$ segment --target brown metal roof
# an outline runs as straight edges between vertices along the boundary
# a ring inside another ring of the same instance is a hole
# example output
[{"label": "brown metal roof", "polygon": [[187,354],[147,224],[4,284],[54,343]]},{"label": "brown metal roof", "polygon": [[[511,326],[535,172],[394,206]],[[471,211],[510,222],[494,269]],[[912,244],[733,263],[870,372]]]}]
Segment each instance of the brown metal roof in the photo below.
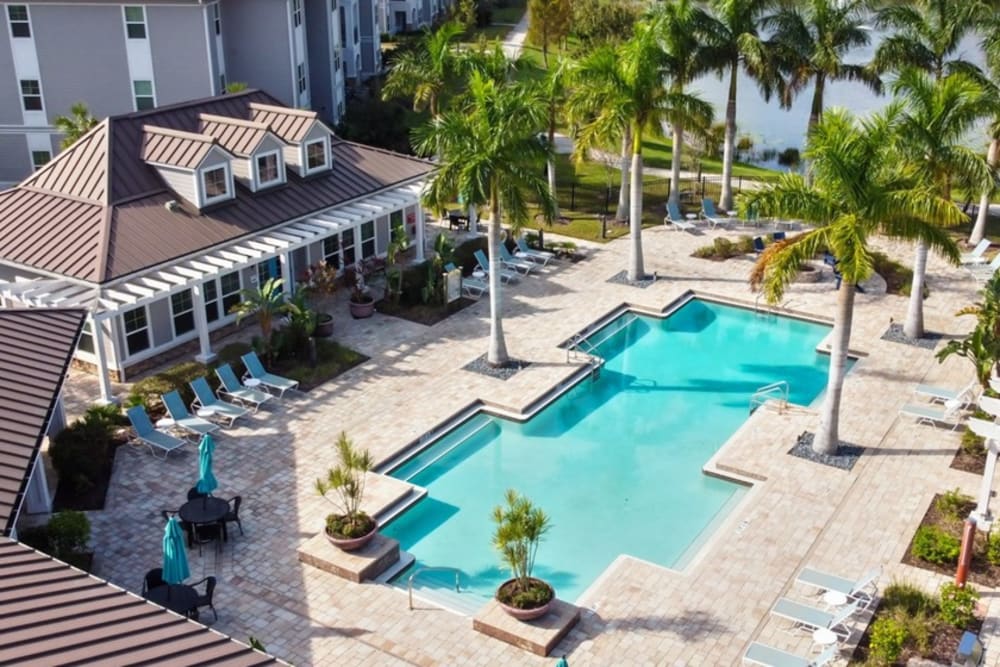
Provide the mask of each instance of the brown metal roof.
[{"label": "brown metal roof", "polygon": [[[289,142],[316,122],[314,113],[277,106],[277,100],[260,91],[248,91],[109,118],[87,135],[89,145],[101,134],[107,149],[103,154],[96,150],[78,151],[77,144],[57,156],[49,165],[12,190],[0,192],[0,259],[54,273],[98,283],[110,281],[286,222],[424,176],[435,167],[426,160],[334,139],[332,146],[333,170],[302,179],[289,169],[286,185],[254,194],[238,185],[236,199],[201,212],[187,204],[178,211],[168,211],[163,204],[179,197],[168,189],[154,167],[144,162],[145,129],[151,126],[188,133],[200,132],[203,115],[224,116],[265,124],[279,137]],[[92,196],[81,198],[83,174],[101,173],[108,204],[99,207]],[[38,182],[37,178],[51,169],[53,174]]]},{"label": "brown metal roof", "polygon": [[142,159],[151,163],[193,170],[199,166],[215,145],[215,139],[209,135],[147,125],[144,125],[141,152]]},{"label": "brown metal roof", "polygon": [[204,626],[188,620],[99,579],[6,538],[0,538],[0,623],[4,629],[0,650],[0,665],[58,665],[86,663],[106,665],[229,665],[244,667],[273,664],[277,661]]},{"label": "brown metal roof", "polygon": [[0,527],[4,536],[10,534],[55,402],[59,395],[69,362],[74,352],[85,315],[83,310],[55,309],[0,309],[0,343],[3,351],[0,355]]},{"label": "brown metal roof", "polygon": [[23,181],[21,185],[58,193],[100,204],[106,204],[107,188],[108,129],[109,120],[105,119],[89,131],[69,148],[59,154],[57,159],[53,160]]},{"label": "brown metal roof", "polygon": [[246,157],[253,153],[270,131],[268,124],[208,114],[199,114],[200,133],[212,136],[219,144],[235,155]]}]

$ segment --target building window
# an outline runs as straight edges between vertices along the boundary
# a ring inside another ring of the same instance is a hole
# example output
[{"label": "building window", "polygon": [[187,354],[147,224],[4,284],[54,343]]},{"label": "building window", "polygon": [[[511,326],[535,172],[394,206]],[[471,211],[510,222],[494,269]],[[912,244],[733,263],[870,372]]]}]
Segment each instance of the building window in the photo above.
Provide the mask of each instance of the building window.
[{"label": "building window", "polygon": [[302,11],[301,0],[292,0],[293,25],[297,27],[301,25],[302,21]]},{"label": "building window", "polygon": [[223,94],[227,92],[226,85],[226,77],[224,73],[220,75],[220,90]]},{"label": "building window", "polygon": [[227,197],[229,193],[228,188],[228,171],[225,165],[208,169],[202,171],[202,177],[204,196],[205,201],[208,202]]},{"label": "building window", "polygon": [[257,156],[255,161],[257,172],[257,181],[259,186],[264,186],[276,183],[280,181],[281,177],[278,159],[278,151]]},{"label": "building window", "polygon": [[354,229],[345,229],[341,236],[341,249],[343,258],[344,266],[350,266],[355,264],[357,260],[355,253]]},{"label": "building window", "polygon": [[338,235],[334,235],[323,239],[323,249],[324,261],[330,266],[338,269],[341,267],[340,260],[340,245]]},{"label": "building window", "polygon": [[213,7],[213,17],[214,31],[216,35],[221,35],[221,14],[220,3],[216,3]]},{"label": "building window", "polygon": [[155,100],[152,81],[146,80],[135,80],[133,84],[134,99],[136,111],[151,109],[155,107]]},{"label": "building window", "polygon": [[31,151],[32,162],[34,170],[36,170],[48,163],[51,159],[51,151],[40,150],[42,151]]},{"label": "building window", "polygon": [[296,67],[297,81],[297,88],[299,95],[303,94],[306,90],[306,80],[304,64],[299,63]]},{"label": "building window", "polygon": [[347,40],[346,23],[346,15],[344,7],[340,7],[339,12],[339,17],[341,40],[341,45],[346,44]]},{"label": "building window", "polygon": [[312,171],[326,167],[326,159],[325,140],[320,139],[306,144],[306,163],[307,171]]},{"label": "building window", "polygon": [[125,332],[126,341],[128,353],[131,356],[149,348],[150,344],[147,314],[144,306],[124,312],[122,316]]},{"label": "building window", "polygon": [[42,111],[43,107],[39,80],[21,80],[20,85],[22,96],[23,107],[25,111]]},{"label": "building window", "polygon": [[343,118],[345,112],[344,103],[343,101],[339,101],[337,105],[337,115],[338,119]]},{"label": "building window", "polygon": [[240,292],[241,288],[240,273],[238,271],[222,275],[220,279],[220,287],[222,302],[223,315],[228,315],[236,304],[240,303],[241,299]]},{"label": "building window", "polygon": [[143,6],[124,6],[124,13],[127,35],[129,39],[145,39],[147,36],[144,12]]},{"label": "building window", "polygon": [[375,255],[375,225],[374,221],[363,222],[360,228],[361,246],[361,255],[362,259],[366,259]]},{"label": "building window", "polygon": [[205,306],[206,321],[210,323],[216,321],[219,317],[218,288],[215,280],[210,280],[203,283],[201,288]]},{"label": "building window", "polygon": [[177,337],[194,330],[195,326],[192,295],[191,290],[189,289],[171,295],[171,307],[174,329],[174,336]]},{"label": "building window", "polygon": [[12,38],[31,38],[31,32],[27,6],[25,5],[8,5],[7,10]]},{"label": "building window", "polygon": [[92,354],[95,352],[95,345],[92,320],[88,318],[84,322],[78,342],[77,350],[87,353]]}]

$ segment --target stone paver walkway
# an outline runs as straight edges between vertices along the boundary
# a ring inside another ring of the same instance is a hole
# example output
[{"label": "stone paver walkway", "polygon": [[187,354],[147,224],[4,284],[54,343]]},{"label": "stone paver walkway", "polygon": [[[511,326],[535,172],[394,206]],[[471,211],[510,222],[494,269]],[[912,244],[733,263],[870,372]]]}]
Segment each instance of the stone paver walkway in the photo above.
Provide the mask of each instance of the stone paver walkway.
[{"label": "stone paver walkway", "polygon": [[[369,355],[372,360],[310,392],[265,411],[218,439],[216,466],[220,495],[243,494],[245,536],[233,539],[222,554],[192,555],[192,575],[218,575],[216,629],[240,639],[257,636],[273,653],[296,664],[381,665],[547,665],[552,663],[473,632],[470,619],[423,604],[409,612],[405,595],[386,586],[349,583],[296,562],[296,548],[319,531],[328,506],[314,493],[313,482],[333,461],[332,441],[342,429],[382,461],[478,398],[519,411],[575,371],[557,344],[624,302],[659,310],[690,290],[754,304],[746,282],[752,259],[739,258],[720,263],[690,258],[691,252],[720,234],[735,237],[739,231],[680,233],[660,227],[643,231],[647,269],[661,278],[645,291],[605,281],[626,266],[628,238],[594,248],[585,262],[557,265],[504,290],[505,327],[511,352],[533,363],[506,383],[467,372],[461,367],[485,351],[489,326],[485,300],[430,328],[379,315],[367,320],[336,319],[337,339]],[[812,409],[758,410],[717,455],[711,466],[750,473],[760,480],[722,523],[683,573],[625,557],[584,595],[582,622],[555,649],[574,665],[733,665],[751,640],[763,641],[805,653],[810,641],[788,635],[766,612],[779,596],[802,593],[792,585],[798,569],[808,564],[853,577],[879,563],[886,567],[882,585],[897,577],[935,588],[945,578],[899,564],[914,530],[935,492],[957,487],[974,494],[980,478],[948,468],[959,441],[959,434],[898,419],[897,412],[919,382],[958,387],[967,383],[972,370],[960,359],[938,364],[931,351],[879,340],[891,321],[905,317],[905,298],[871,293],[858,296],[851,347],[864,354],[845,383],[841,430],[843,439],[868,448],[852,473],[813,464],[785,455],[799,432],[816,429],[819,417]],[[144,571],[158,564],[162,526],[158,511],[178,507],[198,474],[194,449],[163,463],[139,449],[120,449],[106,511],[91,513],[98,574],[138,592]],[[931,257],[927,328],[953,336],[970,324],[952,313],[974,299],[975,284],[960,271]],[[789,309],[823,318],[831,316],[837,294],[828,275],[822,283],[793,285],[785,298]],[[909,264],[913,248],[884,243],[889,253]],[[74,375],[70,385],[86,393],[87,382]],[[995,591],[984,597],[995,617]],[[989,664],[1000,664],[1000,651],[993,650]]]}]

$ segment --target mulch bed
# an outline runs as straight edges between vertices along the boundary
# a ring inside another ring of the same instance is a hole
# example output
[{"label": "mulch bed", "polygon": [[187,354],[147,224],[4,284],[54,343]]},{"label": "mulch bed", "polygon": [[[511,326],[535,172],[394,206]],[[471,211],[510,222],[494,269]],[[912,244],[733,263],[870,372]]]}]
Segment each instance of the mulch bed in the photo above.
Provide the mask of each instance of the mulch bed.
[{"label": "mulch bed", "polygon": [[986,453],[984,449],[981,454],[971,454],[964,449],[960,447],[957,452],[950,465],[951,468],[979,475],[983,474],[985,468],[986,458]]},{"label": "mulch bed", "polygon": [[[987,537],[983,531],[977,531],[974,543],[974,551],[968,580],[975,584],[992,588],[1000,587],[1000,566],[992,565],[985,557]],[[960,539],[963,525],[961,520],[943,514],[937,507],[937,500],[944,494],[937,494],[932,501],[919,526],[935,526]],[[911,555],[912,539],[902,559],[903,563],[949,576],[954,576],[957,564],[939,565],[915,558]],[[971,500],[960,509],[959,516],[967,516],[976,506]]]},{"label": "mulch bed", "polygon": [[[927,655],[921,656],[911,652],[905,652],[891,667],[905,667],[911,658],[920,658],[945,665],[949,665],[953,659],[964,630],[941,622],[935,628],[930,638],[930,651]],[[870,631],[875,621],[881,614],[881,607],[876,612],[861,638],[851,657],[851,663],[866,661],[869,655],[870,637]],[[982,619],[976,617],[966,630],[979,634],[982,627]]]},{"label": "mulch bed", "polygon": [[440,322],[452,315],[476,303],[476,300],[463,297],[445,306],[426,304],[404,305],[384,299],[377,302],[375,306],[379,313],[396,317],[424,325],[431,326]]},{"label": "mulch bed", "polygon": [[59,482],[53,502],[53,512],[65,510],[78,510],[82,511],[103,509],[113,469],[115,453],[119,447],[128,442],[127,430],[113,439],[109,451],[109,457],[102,469],[101,474],[92,487],[81,493],[67,483]]}]

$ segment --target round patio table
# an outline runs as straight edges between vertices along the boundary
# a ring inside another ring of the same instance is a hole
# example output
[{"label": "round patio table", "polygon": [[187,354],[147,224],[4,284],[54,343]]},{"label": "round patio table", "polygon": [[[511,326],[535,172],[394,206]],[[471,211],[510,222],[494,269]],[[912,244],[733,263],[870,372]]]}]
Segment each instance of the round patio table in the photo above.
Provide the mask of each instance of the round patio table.
[{"label": "round patio table", "polygon": [[190,500],[179,508],[179,515],[182,520],[196,525],[217,523],[223,519],[229,509],[229,503],[223,499],[210,496]]},{"label": "round patio table", "polygon": [[183,584],[158,586],[146,592],[146,599],[168,609],[183,615],[189,615],[195,608],[198,597],[198,592],[194,587]]}]

